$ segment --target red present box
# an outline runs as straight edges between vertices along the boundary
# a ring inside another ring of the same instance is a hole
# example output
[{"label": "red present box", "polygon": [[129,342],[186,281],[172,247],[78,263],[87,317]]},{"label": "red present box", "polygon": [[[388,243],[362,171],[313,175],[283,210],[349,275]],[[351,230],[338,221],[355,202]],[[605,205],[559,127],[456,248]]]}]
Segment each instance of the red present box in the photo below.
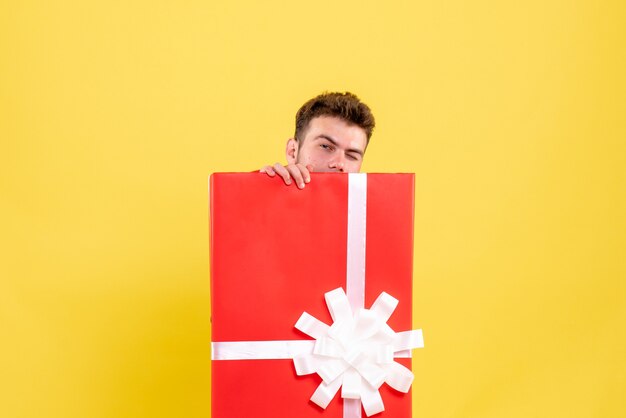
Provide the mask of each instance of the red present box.
[{"label": "red present box", "polygon": [[[365,270],[360,295],[359,286],[348,286],[348,296],[353,304],[355,296],[364,307],[370,307],[382,291],[399,299],[399,304],[386,323],[395,331],[411,330],[414,174],[345,174],[313,173],[311,182],[302,190],[284,184],[280,178],[271,179],[260,173],[217,173],[210,178],[211,210],[212,382],[212,418],[263,417],[315,417],[344,418],[344,403],[354,405],[354,401],[341,399],[341,389],[324,410],[309,400],[323,380],[317,375],[298,376],[290,354],[284,358],[266,358],[257,352],[253,342],[240,359],[227,359],[228,355],[216,356],[217,348],[226,343],[242,344],[246,342],[297,341],[304,344],[313,343],[312,338],[294,327],[304,311],[328,325],[334,324],[323,297],[327,292],[340,287],[345,290],[355,270]],[[386,410],[378,415],[382,418],[411,417],[411,395],[382,385],[379,390]],[[354,262],[354,249],[348,251],[349,232],[353,248],[362,246],[365,256],[362,266]],[[355,196],[359,187],[363,187],[361,201],[352,199],[349,208],[349,195]],[[395,358],[396,362],[410,368],[410,358]],[[354,214],[364,210],[363,223],[359,225]]]}]

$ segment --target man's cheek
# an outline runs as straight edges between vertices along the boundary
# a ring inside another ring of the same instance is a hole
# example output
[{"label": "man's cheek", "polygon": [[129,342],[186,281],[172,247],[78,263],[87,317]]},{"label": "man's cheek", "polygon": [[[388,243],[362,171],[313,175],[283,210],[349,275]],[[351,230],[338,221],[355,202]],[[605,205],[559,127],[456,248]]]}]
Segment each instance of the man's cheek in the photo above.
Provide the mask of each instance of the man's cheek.
[{"label": "man's cheek", "polygon": [[360,172],[362,163],[362,161],[357,161],[359,162],[354,162],[349,165],[347,171],[352,173],[356,173]]},{"label": "man's cheek", "polygon": [[323,160],[317,155],[314,154],[316,153],[308,153],[305,159],[306,163],[306,164],[310,164],[314,166],[316,166],[320,165]]}]

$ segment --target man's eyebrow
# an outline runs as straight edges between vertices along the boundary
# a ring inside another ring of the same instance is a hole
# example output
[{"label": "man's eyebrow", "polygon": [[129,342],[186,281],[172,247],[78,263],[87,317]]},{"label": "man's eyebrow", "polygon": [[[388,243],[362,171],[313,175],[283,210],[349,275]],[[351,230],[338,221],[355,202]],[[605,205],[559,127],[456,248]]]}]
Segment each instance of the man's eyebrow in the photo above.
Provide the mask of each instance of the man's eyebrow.
[{"label": "man's eyebrow", "polygon": [[[336,147],[338,146],[338,142],[331,137],[325,134],[321,134],[316,137],[328,140],[330,142]],[[364,153],[363,151],[356,148],[350,148],[346,149],[346,152],[351,152],[359,154],[361,157],[365,154]]]}]

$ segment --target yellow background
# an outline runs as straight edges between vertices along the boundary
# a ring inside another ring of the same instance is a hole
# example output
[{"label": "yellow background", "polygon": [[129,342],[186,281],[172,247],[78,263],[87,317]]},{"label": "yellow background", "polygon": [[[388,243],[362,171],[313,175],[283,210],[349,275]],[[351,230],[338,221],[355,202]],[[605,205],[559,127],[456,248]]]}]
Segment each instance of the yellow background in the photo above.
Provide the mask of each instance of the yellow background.
[{"label": "yellow background", "polygon": [[[283,158],[284,142],[292,134],[294,112],[307,99],[324,90],[351,90],[371,105],[378,122],[363,170],[416,172],[414,325],[424,329],[427,348],[415,352],[414,417],[623,417],[626,410],[626,80],[626,7],[622,1],[553,1],[314,2],[114,1],[2,1],[0,8],[0,237],[0,417],[207,417],[210,413],[208,227],[207,175],[213,171],[248,171]],[[292,256],[299,255],[295,236]]]}]

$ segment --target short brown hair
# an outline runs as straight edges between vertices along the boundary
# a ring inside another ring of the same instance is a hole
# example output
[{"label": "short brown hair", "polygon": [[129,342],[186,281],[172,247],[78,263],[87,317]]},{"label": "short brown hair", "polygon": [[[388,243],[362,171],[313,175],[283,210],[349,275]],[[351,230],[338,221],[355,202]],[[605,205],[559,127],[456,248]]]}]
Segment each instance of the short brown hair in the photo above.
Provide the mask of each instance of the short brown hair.
[{"label": "short brown hair", "polygon": [[361,128],[365,131],[368,143],[375,126],[375,120],[370,108],[355,95],[349,92],[325,92],[307,101],[298,111],[296,115],[295,137],[300,143],[302,140],[311,120],[316,117],[323,116],[331,116],[339,118],[350,124],[355,125]]}]

